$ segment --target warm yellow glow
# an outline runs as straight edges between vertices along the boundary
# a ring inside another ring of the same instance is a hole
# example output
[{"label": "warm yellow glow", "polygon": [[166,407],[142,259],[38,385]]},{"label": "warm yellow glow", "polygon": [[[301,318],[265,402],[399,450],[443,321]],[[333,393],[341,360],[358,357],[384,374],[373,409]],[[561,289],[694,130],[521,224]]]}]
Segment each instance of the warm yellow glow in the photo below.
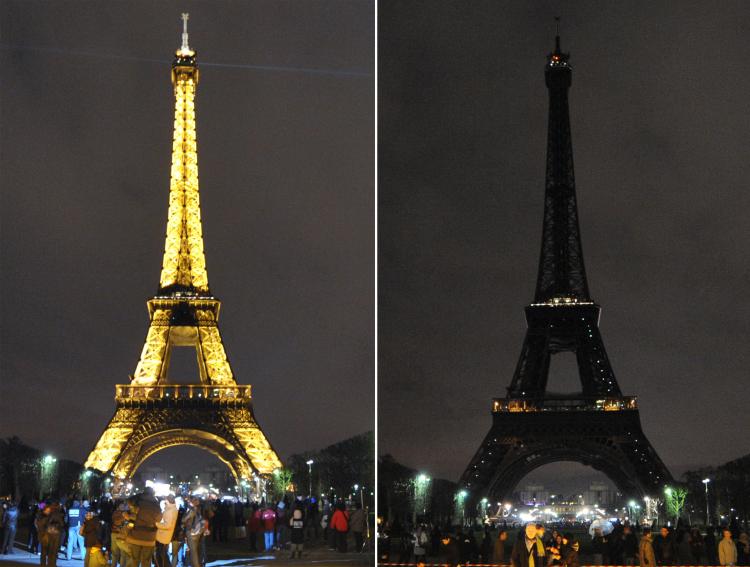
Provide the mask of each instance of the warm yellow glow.
[{"label": "warm yellow glow", "polygon": [[[86,467],[106,472],[112,471],[119,479],[128,479],[148,456],[169,446],[193,444],[210,451],[227,464],[237,478],[248,478],[257,474],[268,475],[283,465],[255,420],[252,411],[250,385],[237,386],[217,327],[221,302],[208,294],[208,283],[203,247],[199,200],[194,98],[199,71],[193,64],[178,64],[172,69],[175,88],[175,119],[167,231],[159,295],[148,301],[149,326],[144,347],[129,385],[116,385],[117,411],[86,461]],[[194,348],[198,365],[200,384],[171,384],[169,378],[170,358],[175,348]]]},{"label": "warm yellow glow", "polygon": [[200,346],[202,353],[202,357],[205,362],[209,379],[212,384],[223,385],[231,385],[236,384],[222,344],[218,327],[213,326],[211,327],[199,327],[200,342]]},{"label": "warm yellow glow", "polygon": [[167,230],[160,284],[162,288],[177,284],[181,286],[191,287],[200,292],[208,292],[208,282],[203,245],[200,210],[194,99],[197,79],[197,69],[188,67],[178,67],[174,74],[175,114]]},{"label": "warm yellow glow", "polygon": [[169,333],[169,311],[159,309],[154,314],[147,335],[145,344],[142,351],[141,356],[132,379],[132,385],[153,385],[157,383],[161,374]]},{"label": "warm yellow glow", "polygon": [[128,411],[121,408],[118,410],[85,462],[84,468],[90,468],[105,472],[110,470],[118,459],[123,448],[132,434],[136,424],[133,419],[129,419],[131,416]]}]

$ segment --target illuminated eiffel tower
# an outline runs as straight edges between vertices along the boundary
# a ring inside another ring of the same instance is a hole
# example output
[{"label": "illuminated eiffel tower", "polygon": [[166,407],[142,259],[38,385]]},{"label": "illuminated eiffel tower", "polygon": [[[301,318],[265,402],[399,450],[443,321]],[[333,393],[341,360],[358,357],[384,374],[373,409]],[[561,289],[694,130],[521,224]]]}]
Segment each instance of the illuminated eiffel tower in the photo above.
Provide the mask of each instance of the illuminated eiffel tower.
[{"label": "illuminated eiffel tower", "polygon": [[[282,466],[279,458],[265,437],[253,415],[250,385],[237,385],[225,353],[218,326],[218,320],[221,302],[210,293],[204,254],[199,199],[194,97],[199,77],[195,53],[188,45],[187,14],[183,14],[182,46],[176,53],[171,73],[175,96],[175,113],[168,218],[162,270],[157,294],[147,302],[150,324],[141,356],[128,385],[116,385],[116,412],[85,463],[86,467],[114,475],[116,485],[122,485],[148,457],[165,448],[185,444],[198,446],[212,453],[227,465],[245,493],[253,480],[260,491],[262,478]],[[172,384],[167,377],[173,348],[191,347],[195,348],[200,384]]]}]

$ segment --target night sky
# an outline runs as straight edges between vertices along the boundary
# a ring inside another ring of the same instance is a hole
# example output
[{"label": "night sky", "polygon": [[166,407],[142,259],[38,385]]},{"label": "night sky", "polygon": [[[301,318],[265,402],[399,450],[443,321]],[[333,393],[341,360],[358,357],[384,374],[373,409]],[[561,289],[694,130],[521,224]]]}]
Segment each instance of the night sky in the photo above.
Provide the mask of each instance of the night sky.
[{"label": "night sky", "polygon": [[[491,426],[490,399],[506,395],[526,330],[523,307],[533,299],[542,229],[548,99],[544,78],[545,56],[554,49],[555,15],[561,15],[562,50],[570,52],[573,71],[570,105],[580,223],[591,296],[603,307],[600,329],[623,394],[638,395],[643,430],[669,468],[679,476],[688,466],[716,465],[749,453],[748,368],[750,309],[747,294],[750,272],[750,127],[748,41],[750,34],[750,4],[743,2],[396,2],[379,2],[379,452],[436,476],[457,480]],[[577,377],[570,362],[553,360],[549,390],[576,391]],[[551,481],[556,467],[550,464],[546,480]]]},{"label": "night sky", "polygon": [[181,12],[190,12],[189,31],[201,74],[196,97],[199,174],[205,247],[211,292],[223,301],[220,328],[237,382],[252,385],[256,418],[281,456],[324,446],[374,428],[374,3],[358,0],[215,2],[4,2],[0,3],[2,91],[0,124],[2,339],[0,406],[0,436],[19,435],[25,442],[82,463],[114,412],[114,386],[134,372],[149,327],[145,301],[156,293],[161,267],[167,216],[174,102],[169,66],[181,39]]}]

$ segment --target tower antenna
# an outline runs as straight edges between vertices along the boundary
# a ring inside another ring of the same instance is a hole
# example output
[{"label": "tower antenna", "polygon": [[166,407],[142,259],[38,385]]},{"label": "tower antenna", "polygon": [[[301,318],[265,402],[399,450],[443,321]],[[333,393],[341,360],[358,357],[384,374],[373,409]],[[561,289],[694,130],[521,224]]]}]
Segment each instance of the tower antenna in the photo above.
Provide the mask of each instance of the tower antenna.
[{"label": "tower antenna", "polygon": [[560,20],[561,20],[560,16],[555,16],[556,30],[556,52],[560,53]]},{"label": "tower antenna", "polygon": [[190,51],[188,40],[188,35],[187,26],[189,17],[189,13],[182,13],[181,17],[183,21],[183,25],[182,40],[181,51],[186,52]]}]

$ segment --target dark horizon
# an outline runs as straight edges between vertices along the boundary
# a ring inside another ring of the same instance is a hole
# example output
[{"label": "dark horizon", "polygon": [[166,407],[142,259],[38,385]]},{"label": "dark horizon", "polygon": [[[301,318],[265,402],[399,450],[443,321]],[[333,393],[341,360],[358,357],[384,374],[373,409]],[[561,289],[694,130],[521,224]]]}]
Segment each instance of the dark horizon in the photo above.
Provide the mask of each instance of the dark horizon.
[{"label": "dark horizon", "polygon": [[[623,395],[638,395],[643,431],[673,474],[705,465],[718,465],[749,453],[750,447],[737,433],[748,429],[744,359],[750,310],[742,294],[747,282],[750,226],[743,211],[750,205],[746,188],[750,122],[743,94],[750,86],[743,55],[750,6],[732,3],[719,10],[705,2],[684,2],[677,13],[666,3],[618,4],[541,2],[529,5],[481,2],[470,5],[385,2],[380,5],[379,109],[379,452],[436,477],[457,480],[491,426],[491,398],[504,396],[519,357],[526,326],[523,307],[532,301],[538,266],[542,223],[548,102],[544,79],[544,57],[554,49],[556,13],[561,15],[562,50],[571,54],[570,112],[583,252],[592,298],[602,307],[601,334]],[[552,369],[549,390],[566,392],[578,390],[572,361],[561,358]]]}]

